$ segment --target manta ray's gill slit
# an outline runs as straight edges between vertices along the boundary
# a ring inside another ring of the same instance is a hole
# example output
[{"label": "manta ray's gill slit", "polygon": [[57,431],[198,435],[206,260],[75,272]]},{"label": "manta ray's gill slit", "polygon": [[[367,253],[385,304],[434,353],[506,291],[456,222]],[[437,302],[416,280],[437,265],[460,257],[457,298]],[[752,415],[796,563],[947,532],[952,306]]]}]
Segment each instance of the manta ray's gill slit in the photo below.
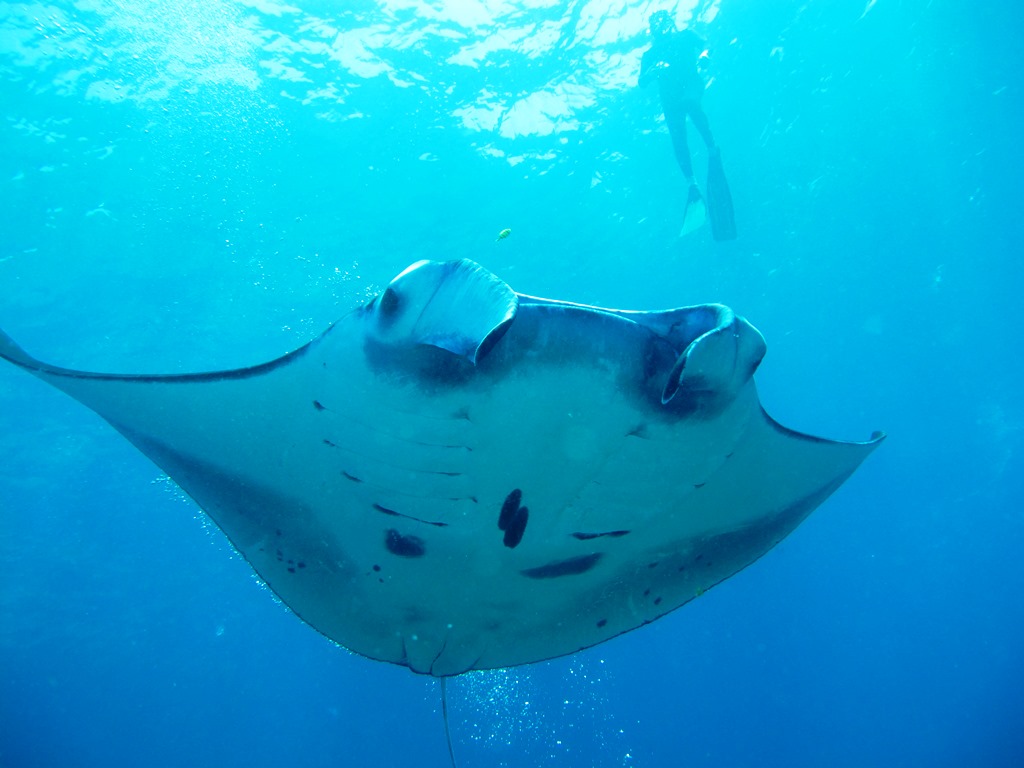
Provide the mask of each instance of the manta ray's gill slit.
[{"label": "manta ray's gill slit", "polygon": [[399,490],[384,484],[368,481],[344,469],[339,471],[341,476],[354,483],[364,484],[369,488],[379,489],[389,495],[402,497],[417,500],[432,500],[439,501],[479,503],[477,498],[473,493],[460,496],[452,496],[436,494],[425,494]]},{"label": "manta ray's gill slit", "polygon": [[[436,470],[430,470],[398,464],[393,461],[393,455],[386,458],[379,458],[357,448],[348,446],[329,438],[322,438],[322,443],[329,447],[356,457],[361,460],[368,461],[383,465],[390,470],[398,469],[423,474],[457,477],[463,474],[459,469],[451,468]],[[423,446],[428,448],[439,449],[447,455],[447,461],[458,461],[461,453],[469,454],[473,448],[463,445],[450,445],[429,443],[409,440],[404,442],[409,445]]]},{"label": "manta ray's gill slit", "polygon": [[601,551],[552,562],[544,565],[519,571],[524,576],[535,579],[543,579],[582,574],[592,569],[604,555]]},{"label": "manta ray's gill slit", "polygon": [[[422,474],[456,478],[463,474],[465,462],[474,449],[469,440],[473,427],[464,409],[451,415],[439,416],[421,412],[406,413],[389,406],[385,419],[368,419],[365,414],[380,410],[378,406],[357,394],[335,393],[332,400],[314,400],[314,408],[329,418],[327,434],[322,437],[322,444],[357,458],[355,464],[364,470],[347,473],[368,483],[366,463],[372,462],[382,467],[383,473],[369,471],[371,475],[389,476],[395,470],[405,470]],[[380,486],[391,485],[382,479]],[[396,463],[398,457],[404,457],[405,461]],[[451,498],[450,491],[442,497]]]},{"label": "manta ray's gill slit", "polygon": [[[445,469],[434,470],[410,468],[395,465],[325,442],[328,446],[343,452],[352,458],[342,460],[337,470],[340,476],[353,483],[363,484],[369,489],[376,489],[386,497],[398,496],[409,499],[478,503],[470,482],[470,476],[462,472]],[[396,478],[403,478],[401,485],[396,483]],[[371,466],[369,462],[374,462],[378,467]],[[364,499],[372,502],[380,499]]]},{"label": "manta ray's gill slit", "polygon": [[[428,424],[434,429],[448,427],[460,434],[467,432],[473,425],[468,409],[464,407],[450,413],[437,414],[422,410],[406,410],[399,408],[393,402],[388,405],[387,414],[396,418],[390,422],[401,426],[395,428],[404,429],[409,422]],[[325,405],[322,401],[314,400],[314,408],[332,413],[338,418],[346,420],[367,430],[395,437],[402,436],[386,428],[387,422],[369,420],[359,417],[361,413],[380,411],[379,403],[360,401],[358,394],[350,393],[352,398],[344,403],[346,407],[338,408],[329,403]],[[347,393],[334,396],[344,399]]]},{"label": "manta ray's gill slit", "polygon": [[602,537],[618,538],[627,535],[632,531],[628,530],[613,530],[615,531],[595,532],[575,532],[569,535],[579,540],[589,540]]},{"label": "manta ray's gill slit", "polygon": [[449,523],[427,520],[393,510],[376,503],[371,506],[376,510],[384,514],[411,520],[420,523],[437,527],[447,527]]},{"label": "manta ray's gill slit", "polygon": [[[460,443],[456,443],[434,442],[406,439],[393,434],[381,431],[380,433],[398,442],[410,445],[422,446],[431,448],[450,449],[456,449],[468,452],[473,452],[473,447]],[[344,449],[343,445],[337,444],[332,442],[331,444]],[[331,442],[325,439],[324,442]]]}]

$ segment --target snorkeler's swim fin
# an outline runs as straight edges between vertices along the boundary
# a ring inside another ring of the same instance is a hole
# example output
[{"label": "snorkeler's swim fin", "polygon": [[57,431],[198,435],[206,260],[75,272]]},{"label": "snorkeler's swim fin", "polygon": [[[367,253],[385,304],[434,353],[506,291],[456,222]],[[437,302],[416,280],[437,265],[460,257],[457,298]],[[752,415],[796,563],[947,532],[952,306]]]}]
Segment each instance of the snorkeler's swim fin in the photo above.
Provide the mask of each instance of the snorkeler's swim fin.
[{"label": "snorkeler's swim fin", "polygon": [[680,233],[680,237],[684,236],[700,228],[705,222],[707,214],[707,209],[703,198],[696,184],[692,184],[689,188],[687,200],[684,212],[683,224]]},{"label": "snorkeler's swim fin", "polygon": [[713,238],[717,241],[731,240],[737,237],[732,198],[722,165],[720,149],[716,147],[709,152],[707,185],[706,187],[708,215],[710,219]]}]

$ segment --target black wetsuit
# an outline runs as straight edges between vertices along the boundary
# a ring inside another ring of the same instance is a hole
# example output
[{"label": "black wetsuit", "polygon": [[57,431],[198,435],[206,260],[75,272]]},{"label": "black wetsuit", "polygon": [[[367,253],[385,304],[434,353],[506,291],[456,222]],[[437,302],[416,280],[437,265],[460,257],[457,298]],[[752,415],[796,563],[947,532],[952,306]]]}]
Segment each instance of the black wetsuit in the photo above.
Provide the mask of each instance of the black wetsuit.
[{"label": "black wetsuit", "polygon": [[[639,79],[640,85],[645,85],[652,76],[657,78],[663,110],[678,162],[687,179],[693,180],[693,169],[687,142],[686,117],[690,118],[710,150],[715,146],[707,118],[700,104],[700,100],[704,90],[704,83],[697,68],[697,61],[705,43],[693,30],[685,29],[662,35],[655,35],[651,46],[642,56]],[[655,70],[657,64],[666,65]]]}]

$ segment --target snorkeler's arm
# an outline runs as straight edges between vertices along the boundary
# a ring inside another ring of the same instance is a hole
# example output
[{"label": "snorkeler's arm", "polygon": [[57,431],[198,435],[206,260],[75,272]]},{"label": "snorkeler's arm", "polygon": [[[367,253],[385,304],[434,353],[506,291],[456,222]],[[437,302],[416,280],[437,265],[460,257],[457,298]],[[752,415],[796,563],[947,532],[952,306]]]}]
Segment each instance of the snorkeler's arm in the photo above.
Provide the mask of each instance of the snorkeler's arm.
[{"label": "snorkeler's arm", "polygon": [[710,52],[707,41],[702,37],[691,29],[687,28],[679,34],[686,35],[687,44],[692,48],[698,69],[702,70],[706,68],[710,65]]},{"label": "snorkeler's arm", "polygon": [[659,56],[652,49],[648,49],[642,56],[638,81],[638,85],[643,87],[649,84],[652,80],[656,79],[661,69],[667,66]]},{"label": "snorkeler's arm", "polygon": [[693,30],[689,28],[687,28],[678,33],[685,36],[687,44],[699,51],[704,50],[707,46],[707,42],[703,37]]},{"label": "snorkeler's arm", "polygon": [[708,76],[711,69],[712,64],[710,52],[706,47],[698,53],[696,65],[699,72],[704,76]]}]

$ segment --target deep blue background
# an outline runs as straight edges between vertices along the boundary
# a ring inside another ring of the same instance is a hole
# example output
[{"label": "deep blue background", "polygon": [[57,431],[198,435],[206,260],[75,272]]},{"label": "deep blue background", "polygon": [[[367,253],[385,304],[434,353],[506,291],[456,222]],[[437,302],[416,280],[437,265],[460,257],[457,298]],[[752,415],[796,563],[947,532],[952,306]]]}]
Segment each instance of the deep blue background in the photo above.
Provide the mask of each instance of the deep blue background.
[{"label": "deep blue background", "polygon": [[[714,79],[704,100],[733,185],[740,239],[715,245],[706,231],[677,239],[684,191],[653,94],[632,86],[648,15],[668,2],[411,3],[203,2],[83,0],[47,5],[4,4],[0,34],[0,326],[41,359],[84,369],[180,371],[250,364],[302,344],[417,258],[475,258],[526,293],[639,310],[714,301],[730,304],[764,332],[770,351],[757,376],[766,408],[788,427],[854,440],[883,428],[891,437],[824,507],[758,564],[658,623],[566,660],[454,679],[450,687],[453,733],[461,766],[605,765],[798,766],[1016,766],[1024,764],[1024,568],[1024,407],[1021,402],[1022,93],[1021,12],[1016,3],[853,1],[706,3],[696,29],[710,41]],[[0,766],[447,765],[436,682],[339,650],[286,611],[188,500],[96,416],[10,366],[0,367]]]}]

